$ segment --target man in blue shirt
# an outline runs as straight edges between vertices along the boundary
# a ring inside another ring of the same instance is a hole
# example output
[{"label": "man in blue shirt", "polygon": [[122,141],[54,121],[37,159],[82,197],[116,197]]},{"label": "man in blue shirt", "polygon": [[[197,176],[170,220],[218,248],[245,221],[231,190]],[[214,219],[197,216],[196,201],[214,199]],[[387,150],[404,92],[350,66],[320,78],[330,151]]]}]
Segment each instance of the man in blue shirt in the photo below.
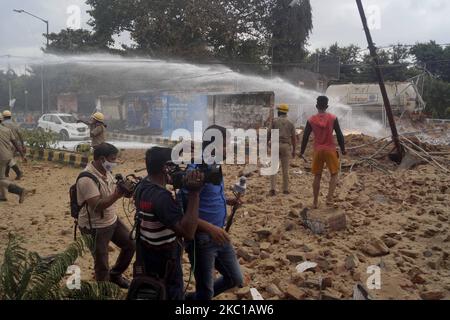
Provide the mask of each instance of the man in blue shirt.
[{"label": "man in blue shirt", "polygon": [[[242,286],[243,282],[243,278],[237,257],[229,236],[224,229],[226,223],[227,213],[227,205],[233,206],[236,205],[236,200],[227,200],[225,194],[225,188],[223,179],[221,185],[206,184],[200,193],[199,220],[197,233],[194,241],[188,244],[187,250],[191,264],[194,269],[194,274],[196,282],[196,292],[191,298],[195,300],[209,300],[232,288]],[[225,127],[213,126],[207,129],[215,129],[220,131],[225,141],[227,136]],[[214,274],[216,269],[221,275],[219,279],[214,279]],[[223,153],[225,158],[226,150],[226,143],[224,143]],[[183,190],[184,196],[188,192]],[[191,169],[198,166],[192,165]]]}]

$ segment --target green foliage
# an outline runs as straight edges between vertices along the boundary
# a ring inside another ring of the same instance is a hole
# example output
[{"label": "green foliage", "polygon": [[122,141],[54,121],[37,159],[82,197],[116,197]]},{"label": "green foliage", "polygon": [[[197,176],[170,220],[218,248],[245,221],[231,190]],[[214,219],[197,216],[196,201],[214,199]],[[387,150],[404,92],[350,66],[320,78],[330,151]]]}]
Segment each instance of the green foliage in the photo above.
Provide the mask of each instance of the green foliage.
[{"label": "green foliage", "polygon": [[270,29],[272,33],[271,43],[273,47],[273,59],[275,63],[301,63],[307,54],[305,47],[311,31],[313,27],[312,18],[312,8],[309,0],[305,1],[279,0],[277,1],[272,1],[272,11],[270,17]]},{"label": "green foliage", "polygon": [[428,43],[419,43],[414,46],[411,50],[411,54],[415,57],[417,63],[424,67],[435,76],[443,81],[450,82],[450,46],[445,47],[438,45],[435,41],[431,41]]},{"label": "green foliage", "polygon": [[9,233],[9,241],[4,256],[3,262],[0,268],[0,300],[61,300],[72,299],[83,300],[87,299],[92,300],[96,300],[115,299],[121,297],[120,289],[115,285],[108,283],[82,283],[81,291],[69,290],[64,286],[63,281],[68,267],[74,264],[78,257],[84,254],[88,249],[93,247],[93,239],[89,236],[82,237],[72,244],[62,253],[57,255],[51,259],[43,259],[37,253],[29,252],[21,246],[21,239]]},{"label": "green foliage", "polygon": [[80,144],[76,147],[76,151],[80,153],[91,153],[91,145],[89,144]]},{"label": "green foliage", "polygon": [[90,53],[104,51],[102,52],[111,51],[108,47],[98,42],[93,33],[87,30],[81,29],[74,30],[70,29],[61,30],[59,33],[52,33],[47,36],[51,44],[44,51],[48,53],[57,54],[77,54]]},{"label": "green foliage", "polygon": [[203,61],[206,57],[229,61],[262,62],[265,56],[271,55],[270,50],[273,46],[274,59],[278,62],[300,61],[305,55],[305,44],[313,27],[310,0],[304,0],[297,3],[287,0],[170,0],[166,1],[154,0],[143,1],[133,0],[86,0],[93,9],[88,13],[92,16],[91,25],[95,32],[95,37],[102,44],[111,44],[113,36],[125,31],[129,32],[136,45],[125,49],[129,52],[134,52],[164,58],[183,58],[193,61]]},{"label": "green foliage", "polygon": [[22,133],[24,140],[28,146],[32,149],[43,149],[50,148],[54,144],[59,141],[59,135],[55,133],[51,132],[47,132],[41,129],[36,129],[34,130],[24,130]]},{"label": "green foliage", "polygon": [[450,83],[428,77],[430,78],[426,79],[424,90],[424,99],[427,103],[426,111],[432,114],[433,118],[442,119],[450,119]]},{"label": "green foliage", "polygon": [[[424,72],[424,68],[434,76],[426,79],[424,87],[424,95],[423,97],[427,104],[427,112],[431,114],[436,118],[450,118],[450,82],[450,46],[445,47],[439,45],[432,41],[428,43],[420,43],[410,48],[404,45],[398,44],[389,49],[383,49],[378,51],[380,63],[382,67],[383,76],[386,81],[406,81]],[[340,57],[341,63],[341,70],[340,79],[334,83],[373,83],[378,81],[374,72],[373,59],[366,51],[362,50],[357,46],[352,45],[345,47],[339,47],[337,43],[327,48],[317,50],[315,54],[323,56],[336,56]],[[307,60],[310,63],[314,63],[315,55],[310,55]]]}]

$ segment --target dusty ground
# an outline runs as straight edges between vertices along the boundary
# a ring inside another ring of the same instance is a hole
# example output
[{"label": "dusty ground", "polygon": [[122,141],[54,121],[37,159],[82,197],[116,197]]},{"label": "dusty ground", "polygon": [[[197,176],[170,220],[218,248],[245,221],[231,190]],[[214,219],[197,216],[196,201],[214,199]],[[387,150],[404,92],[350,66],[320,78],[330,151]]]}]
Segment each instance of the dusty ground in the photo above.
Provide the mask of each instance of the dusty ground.
[{"label": "dusty ground", "polygon": [[[239,210],[232,232],[233,243],[239,251],[242,268],[245,274],[247,288],[235,290],[219,298],[248,298],[248,288],[257,288],[264,298],[281,299],[289,298],[308,299],[318,299],[321,292],[317,286],[319,276],[327,288],[323,290],[325,296],[349,300],[353,293],[353,286],[359,282],[366,284],[368,266],[381,265],[382,290],[370,290],[369,294],[378,299],[450,299],[450,236],[449,229],[450,207],[450,175],[429,165],[422,165],[409,171],[395,171],[390,175],[365,167],[356,167],[351,175],[347,166],[356,155],[371,155],[377,146],[356,150],[344,159],[344,171],[341,178],[335,210],[341,210],[347,214],[347,230],[323,236],[316,236],[302,226],[299,217],[300,210],[312,204],[311,177],[303,161],[298,159],[293,162],[291,170],[291,196],[268,197],[269,179],[255,174],[250,177],[245,206]],[[8,203],[0,205],[0,252],[4,251],[9,231],[23,237],[25,247],[44,256],[61,252],[73,239],[73,222],[69,214],[68,201],[68,189],[74,182],[80,170],[60,166],[50,163],[37,163],[31,162],[23,166],[26,178],[19,184],[28,188],[36,188],[37,194],[19,206],[16,198],[11,196]],[[118,172],[129,173],[144,166],[143,151],[128,151],[121,156],[127,162],[118,168]],[[84,279],[92,279],[92,258],[87,254],[78,261]],[[317,262],[319,266],[312,272],[297,274],[294,267],[302,260]],[[243,167],[226,167],[226,182],[229,187],[236,182]],[[367,137],[355,136],[347,138],[350,145],[357,146],[373,140]],[[259,240],[257,230],[269,229],[268,238]],[[121,202],[118,206],[119,216],[128,224]],[[327,190],[328,175],[324,176],[323,199]],[[111,256],[116,256],[119,251],[111,246]],[[450,148],[439,147],[437,151],[449,151]],[[393,165],[386,161],[386,168],[394,169]],[[186,262],[185,268],[187,281],[189,268]]]}]

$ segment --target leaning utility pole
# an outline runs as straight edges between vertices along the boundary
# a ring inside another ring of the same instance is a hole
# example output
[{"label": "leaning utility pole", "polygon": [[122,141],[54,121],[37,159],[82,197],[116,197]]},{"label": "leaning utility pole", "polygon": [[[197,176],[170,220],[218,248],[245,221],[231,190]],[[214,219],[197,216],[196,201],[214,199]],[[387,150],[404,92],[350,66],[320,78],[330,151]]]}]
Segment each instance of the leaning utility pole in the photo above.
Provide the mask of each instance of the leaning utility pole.
[{"label": "leaning utility pole", "polygon": [[379,82],[381,93],[383,97],[384,105],[389,122],[392,133],[392,138],[396,148],[397,152],[397,156],[394,161],[401,162],[403,157],[403,149],[400,142],[398,133],[394,117],[388,95],[386,89],[384,80],[380,65],[379,59],[376,48],[373,42],[362,2],[362,0],[356,0],[359,11],[369,46],[370,53],[374,61],[375,65],[375,71]]}]

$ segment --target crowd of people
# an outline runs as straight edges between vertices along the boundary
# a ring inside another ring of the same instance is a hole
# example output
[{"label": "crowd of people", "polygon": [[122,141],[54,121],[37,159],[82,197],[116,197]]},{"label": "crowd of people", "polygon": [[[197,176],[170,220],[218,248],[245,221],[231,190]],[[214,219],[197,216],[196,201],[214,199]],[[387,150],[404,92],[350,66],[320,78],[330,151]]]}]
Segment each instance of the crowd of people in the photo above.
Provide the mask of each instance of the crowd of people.
[{"label": "crowd of people", "polygon": [[[138,186],[134,194],[136,213],[135,237],[130,237],[131,232],[118,217],[113,204],[126,195],[115,184],[112,174],[119,150],[107,143],[102,143],[94,148],[94,161],[84,170],[97,177],[94,179],[84,176],[77,182],[78,204],[85,207],[80,214],[79,225],[82,233],[95,235],[95,251],[93,252],[95,264],[95,278],[99,281],[110,281],[130,290],[131,298],[139,297],[140,290],[151,287],[155,290],[156,283],[162,284],[164,295],[155,295],[170,300],[210,300],[228,290],[243,285],[243,275],[230,236],[225,230],[227,215],[227,206],[243,205],[239,200],[226,198],[223,177],[220,184],[205,183],[203,173],[197,169],[197,165],[189,165],[183,188],[177,192],[171,191],[166,187],[173,183],[170,168],[172,157],[172,150],[168,148],[154,147],[146,152],[146,166],[148,175]],[[310,135],[314,133],[315,139],[312,171],[316,178],[314,184],[314,207],[318,207],[320,182],[325,163],[332,174],[327,204],[331,204],[339,170],[339,157],[332,132],[336,132],[341,152],[345,155],[345,146],[343,136],[336,116],[326,112],[328,105],[328,98],[319,96],[317,104],[318,114],[308,119],[299,157],[304,157]],[[280,157],[283,175],[283,194],[289,194],[289,161],[297,155],[296,150],[297,140],[294,126],[288,119],[289,106],[281,104],[278,108],[278,118],[273,121],[272,129],[280,131]],[[195,292],[186,294],[183,278],[182,265],[183,250],[187,252],[195,279]],[[121,250],[115,265],[109,269],[108,258],[108,242],[116,244]],[[130,264],[136,252],[133,283],[124,278],[123,274]],[[227,131],[224,127],[212,126],[221,132],[225,140],[223,154],[226,158]],[[272,176],[270,195],[276,196],[276,177]],[[221,275],[217,278],[216,271]]]},{"label": "crowd of people", "polygon": [[[77,225],[83,235],[91,235],[94,239],[93,255],[96,281],[110,281],[129,291],[131,299],[140,297],[151,290],[159,299],[176,300],[209,300],[230,289],[242,286],[244,281],[236,253],[229,235],[225,230],[228,206],[241,206],[242,201],[226,198],[224,179],[218,184],[206,183],[204,173],[194,164],[188,166],[181,190],[171,190],[166,187],[174,183],[171,172],[172,152],[170,148],[155,147],[147,151],[145,159],[147,175],[138,185],[133,194],[136,211],[136,224],[134,230],[129,230],[118,216],[115,204],[127,194],[118,185],[112,173],[117,164],[119,149],[106,142],[104,115],[96,112],[89,123],[93,140],[94,159],[79,176],[76,182]],[[329,98],[320,96],[317,100],[318,113],[307,121],[299,157],[304,158],[310,135],[315,135],[312,169],[315,179],[313,188],[315,209],[319,206],[320,184],[325,163],[330,171],[331,177],[327,205],[332,204],[339,171],[339,157],[333,135],[335,131],[342,154],[346,153],[344,140],[337,117],[327,112]],[[28,191],[10,182],[6,177],[7,168],[14,170],[19,180],[22,174],[14,158],[17,154],[25,160],[25,146],[18,129],[11,120],[11,113],[6,110],[0,118],[0,201],[6,201],[5,194],[6,190],[19,196],[22,203]],[[297,156],[297,138],[294,125],[288,120],[289,105],[279,105],[278,118],[273,121],[271,130],[279,130],[280,144],[279,153],[283,177],[283,194],[289,194],[289,168],[291,159]],[[182,257],[183,251],[187,251],[195,280],[195,292],[187,294],[183,280]],[[109,246],[111,242],[120,248],[120,253],[114,265],[109,267]],[[123,276],[136,254],[133,282]],[[226,159],[227,130],[219,126],[213,126],[224,138],[223,155]],[[270,195],[276,197],[277,177],[272,175]],[[209,141],[204,141],[205,148]],[[217,278],[216,271],[221,275]]]}]

